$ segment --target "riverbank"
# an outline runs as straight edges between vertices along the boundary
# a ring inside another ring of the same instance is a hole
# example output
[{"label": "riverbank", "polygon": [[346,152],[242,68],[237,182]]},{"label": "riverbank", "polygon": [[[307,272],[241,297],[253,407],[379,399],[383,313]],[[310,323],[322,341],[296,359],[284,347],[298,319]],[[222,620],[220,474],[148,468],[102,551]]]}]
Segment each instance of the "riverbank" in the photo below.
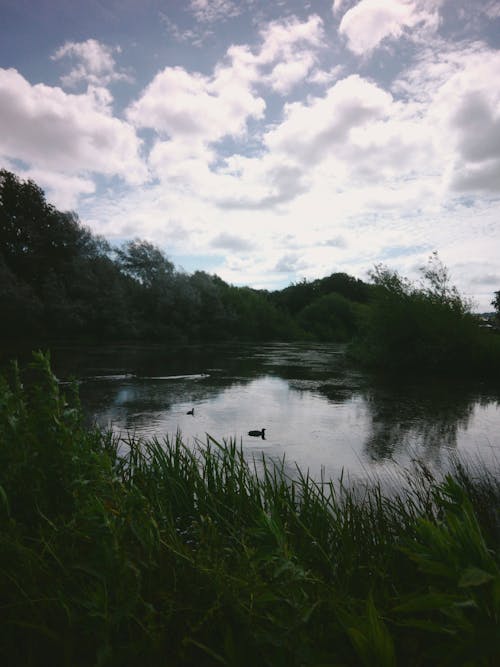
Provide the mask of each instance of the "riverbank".
[{"label": "riverbank", "polygon": [[499,657],[500,572],[498,559],[500,470],[468,469],[458,463],[447,477],[437,481],[423,465],[408,476],[408,486],[388,499],[376,484],[361,493],[341,484],[321,484],[304,475],[288,480],[283,468],[263,464],[258,476],[234,443],[222,445],[212,440],[194,452],[179,441],[130,441],[126,448],[104,432],[84,427],[75,397],[63,396],[46,360],[39,356],[34,372],[39,378],[31,389],[15,380],[0,385],[0,423],[1,601],[0,654],[5,664],[99,665],[351,665],[496,664]]}]

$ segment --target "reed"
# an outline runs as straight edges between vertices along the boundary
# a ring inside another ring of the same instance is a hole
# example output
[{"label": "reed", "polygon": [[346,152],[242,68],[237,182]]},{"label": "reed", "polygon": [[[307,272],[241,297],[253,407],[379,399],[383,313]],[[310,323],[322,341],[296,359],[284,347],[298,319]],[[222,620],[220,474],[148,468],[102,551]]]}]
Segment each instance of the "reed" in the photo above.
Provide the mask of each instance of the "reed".
[{"label": "reed", "polygon": [[284,465],[266,460],[248,461],[235,441],[220,444],[211,438],[192,448],[185,447],[181,437],[119,442],[109,434],[83,426],[76,395],[63,396],[45,355],[37,354],[34,363],[35,383],[21,382],[18,369],[0,383],[0,655],[3,664],[42,665],[287,665],[498,665],[500,597],[499,542],[500,475],[494,471],[456,461],[451,472],[439,480],[422,465],[411,471],[397,493],[385,496],[379,483],[354,488],[343,481],[315,480],[300,470],[293,480],[286,477]]}]

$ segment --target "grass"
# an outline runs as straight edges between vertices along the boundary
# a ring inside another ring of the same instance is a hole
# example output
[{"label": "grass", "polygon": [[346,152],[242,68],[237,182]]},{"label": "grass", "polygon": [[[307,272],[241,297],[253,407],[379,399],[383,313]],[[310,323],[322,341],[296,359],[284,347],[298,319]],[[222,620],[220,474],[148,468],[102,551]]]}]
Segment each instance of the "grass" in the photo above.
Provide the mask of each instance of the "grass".
[{"label": "grass", "polygon": [[76,394],[63,396],[46,357],[37,354],[32,371],[36,381],[21,383],[18,370],[0,386],[0,660],[7,665],[225,665],[244,666],[423,665],[497,665],[500,657],[499,473],[457,464],[449,474],[439,481],[423,466],[408,474],[408,482],[397,495],[385,496],[377,483],[360,492],[342,483],[320,483],[303,474],[291,481],[280,467],[263,460],[257,471],[234,442],[220,444],[211,439],[191,450],[181,440],[116,442],[111,435],[83,427]]}]

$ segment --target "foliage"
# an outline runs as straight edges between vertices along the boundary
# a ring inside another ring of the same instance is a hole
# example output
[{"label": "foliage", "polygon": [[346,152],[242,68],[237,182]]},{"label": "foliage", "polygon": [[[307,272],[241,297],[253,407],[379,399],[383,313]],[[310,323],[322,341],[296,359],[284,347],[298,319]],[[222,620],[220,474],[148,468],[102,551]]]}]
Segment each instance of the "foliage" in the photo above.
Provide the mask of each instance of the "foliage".
[{"label": "foliage", "polygon": [[46,359],[38,353],[28,376],[14,369],[12,380],[0,382],[0,658],[4,664],[41,665],[240,665],[286,666],[350,665],[495,665],[500,657],[499,484],[498,471],[470,470],[459,464],[440,482],[422,466],[408,474],[407,486],[386,498],[378,485],[353,490],[342,483],[316,482],[304,473],[288,480],[283,467],[264,460],[254,468],[233,441],[222,445],[210,439],[190,450],[180,440],[119,442],[82,426],[76,394],[64,397]]},{"label": "foliage", "polygon": [[477,320],[471,313],[471,303],[459,294],[458,290],[451,285],[448,271],[441,263],[437,255],[433,253],[427,266],[422,269],[422,281],[418,286],[383,266],[377,266],[371,275],[375,286],[370,309],[363,332],[351,349],[351,354],[370,366],[399,372],[408,371],[448,373],[498,373],[500,366],[500,342],[479,328]]},{"label": "foliage", "polygon": [[[336,327],[320,326],[313,312],[323,312],[328,300],[300,318],[302,326],[296,321],[300,311],[329,294],[336,294],[361,302],[366,300],[367,285],[342,273],[310,283],[301,283],[276,293],[229,285],[216,276],[198,270],[190,276],[178,270],[159,248],[146,240],[136,239],[114,249],[82,226],[74,213],[61,213],[46,202],[43,191],[32,181],[21,181],[12,173],[2,170],[0,176],[0,311],[6,314],[8,323],[0,333],[3,338],[16,339],[37,331],[37,342],[57,338],[72,339],[186,341],[241,339],[248,340],[286,340],[294,338],[340,336]],[[353,328],[343,324],[341,338]],[[325,314],[329,319],[336,317],[326,309]]]},{"label": "foliage", "polygon": [[326,341],[349,341],[358,329],[360,306],[337,293],[333,292],[319,297],[302,309],[297,317],[299,323],[305,331],[310,332],[315,339]]},{"label": "foliage", "polygon": [[498,323],[500,324],[500,291],[496,291],[494,294],[494,298],[491,303],[491,305],[495,308],[496,318]]},{"label": "foliage", "polygon": [[276,304],[289,312],[294,316],[317,299],[332,293],[340,295],[351,301],[358,303],[366,303],[369,299],[371,289],[369,285],[344,273],[334,273],[329,276],[309,282],[305,279],[282,290],[273,293],[271,297]]}]

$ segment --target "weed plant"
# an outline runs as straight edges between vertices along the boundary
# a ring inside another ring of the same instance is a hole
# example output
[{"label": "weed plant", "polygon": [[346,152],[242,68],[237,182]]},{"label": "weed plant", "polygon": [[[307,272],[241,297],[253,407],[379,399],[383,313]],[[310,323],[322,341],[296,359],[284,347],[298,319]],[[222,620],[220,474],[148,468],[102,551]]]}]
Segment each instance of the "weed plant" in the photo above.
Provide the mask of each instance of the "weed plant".
[{"label": "weed plant", "polygon": [[423,465],[408,475],[408,483],[395,495],[385,496],[377,483],[355,491],[345,483],[317,482],[305,473],[290,481],[283,468],[264,459],[257,470],[234,441],[222,444],[210,439],[190,450],[179,438],[121,443],[103,431],[84,428],[76,394],[64,397],[44,355],[37,353],[32,370],[37,381],[21,383],[19,371],[0,382],[0,656],[3,665],[87,666],[92,665],[300,666],[367,665],[497,665],[500,658],[499,473],[457,464],[452,472],[439,481]]}]

